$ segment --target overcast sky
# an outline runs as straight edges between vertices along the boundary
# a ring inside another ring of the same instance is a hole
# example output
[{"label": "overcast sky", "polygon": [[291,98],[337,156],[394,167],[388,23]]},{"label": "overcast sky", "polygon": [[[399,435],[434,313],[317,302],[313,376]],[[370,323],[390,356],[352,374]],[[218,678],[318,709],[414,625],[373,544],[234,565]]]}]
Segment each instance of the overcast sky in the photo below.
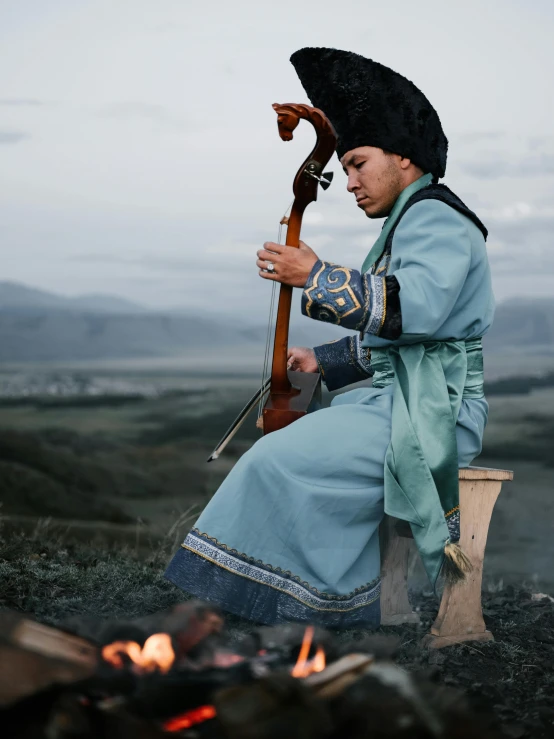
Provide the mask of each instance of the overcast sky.
[{"label": "overcast sky", "polygon": [[[490,227],[489,250],[497,299],[554,293],[554,118],[553,73],[554,3],[550,0],[378,0],[194,0],[0,0],[0,280],[12,280],[67,295],[108,292],[157,307],[185,305],[212,312],[224,305],[245,315],[266,310],[269,285],[257,277],[255,252],[265,240],[275,240],[280,219],[291,200],[292,178],[312,146],[314,135],[309,124],[301,124],[291,144],[278,138],[273,102],[309,102],[288,59],[302,46],[329,46],[354,51],[392,67],[419,86],[437,109],[451,145],[445,181]],[[302,237],[322,258],[359,268],[383,222],[367,220],[345,188],[346,180],[335,156],[330,164],[336,175],[332,187],[306,211]]]}]

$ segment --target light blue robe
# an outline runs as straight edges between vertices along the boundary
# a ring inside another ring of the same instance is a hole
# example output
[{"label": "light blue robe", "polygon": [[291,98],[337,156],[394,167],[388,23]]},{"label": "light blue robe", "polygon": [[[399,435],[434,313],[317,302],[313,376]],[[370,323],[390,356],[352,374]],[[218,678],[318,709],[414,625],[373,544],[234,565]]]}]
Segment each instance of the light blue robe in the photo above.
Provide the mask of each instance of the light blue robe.
[{"label": "light blue robe", "polygon": [[[263,437],[240,459],[207,506],[168,567],[166,576],[181,588],[242,617],[269,624],[292,620],[317,623],[330,628],[375,627],[379,622],[380,563],[378,529],[383,516],[384,459],[390,441],[393,385],[383,388],[357,388],[336,397],[330,407],[310,414],[283,429]],[[492,321],[494,306],[485,242],[481,231],[465,216],[438,200],[424,200],[413,205],[403,216],[394,234],[390,259],[373,269],[380,274],[395,275],[400,285],[402,335],[393,341],[366,334],[361,344],[372,347],[419,342],[434,339],[467,339],[485,335]],[[468,465],[480,452],[488,408],[485,399],[463,399],[456,428],[460,468]]]}]

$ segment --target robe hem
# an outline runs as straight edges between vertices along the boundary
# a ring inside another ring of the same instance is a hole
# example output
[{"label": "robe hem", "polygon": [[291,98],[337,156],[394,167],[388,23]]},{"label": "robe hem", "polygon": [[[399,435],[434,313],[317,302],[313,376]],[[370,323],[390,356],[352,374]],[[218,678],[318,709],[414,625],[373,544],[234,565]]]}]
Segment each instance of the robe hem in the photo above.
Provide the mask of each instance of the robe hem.
[{"label": "robe hem", "polygon": [[180,546],[213,561],[217,564],[224,563],[231,565],[231,570],[238,574],[250,574],[257,573],[253,579],[261,579],[265,582],[269,576],[264,570],[277,576],[274,580],[278,579],[290,581],[298,584],[310,594],[329,601],[349,601],[359,594],[374,590],[380,583],[379,577],[363,585],[344,595],[333,594],[321,591],[287,570],[273,566],[234,549],[194,527]]},{"label": "robe hem", "polygon": [[[183,590],[209,602],[215,603],[225,610],[252,621],[271,624],[293,621],[316,624],[329,628],[378,628],[380,621],[380,579],[348,596],[317,596],[303,587],[295,580],[264,570],[237,559],[203,539],[194,536],[195,541],[191,547],[187,545],[177,552],[166,570],[165,577]],[[191,537],[190,533],[186,540],[190,545]]]}]

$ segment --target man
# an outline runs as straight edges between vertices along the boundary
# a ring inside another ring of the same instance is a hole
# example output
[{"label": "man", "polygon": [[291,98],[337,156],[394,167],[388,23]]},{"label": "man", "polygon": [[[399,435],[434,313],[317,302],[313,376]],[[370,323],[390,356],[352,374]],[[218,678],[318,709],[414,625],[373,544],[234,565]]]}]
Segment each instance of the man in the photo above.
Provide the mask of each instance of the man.
[{"label": "man", "polygon": [[261,277],[302,288],[302,312],[313,319],[332,322],[360,333],[314,349],[292,348],[289,357],[295,370],[320,371],[330,391],[373,376],[373,386],[353,389],[335,398],[330,407],[308,415],[285,428],[262,438],[236,464],[169,565],[167,577],[183,589],[248,619],[269,623],[292,620],[316,623],[329,627],[376,626],[379,622],[379,527],[384,511],[409,522],[432,585],[441,573],[461,577],[470,565],[459,546],[458,466],[467,466],[479,453],[488,410],[483,394],[481,338],[491,325],[494,309],[483,224],[447,187],[436,183],[445,174],[447,143],[437,113],[422,93],[402,75],[360,56],[339,50],[306,48],[290,57],[313,105],[322,109],[334,126],[338,137],[337,152],[358,206],[369,218],[389,217],[360,271],[320,260],[305,243],[296,249],[267,242],[257,255]]}]

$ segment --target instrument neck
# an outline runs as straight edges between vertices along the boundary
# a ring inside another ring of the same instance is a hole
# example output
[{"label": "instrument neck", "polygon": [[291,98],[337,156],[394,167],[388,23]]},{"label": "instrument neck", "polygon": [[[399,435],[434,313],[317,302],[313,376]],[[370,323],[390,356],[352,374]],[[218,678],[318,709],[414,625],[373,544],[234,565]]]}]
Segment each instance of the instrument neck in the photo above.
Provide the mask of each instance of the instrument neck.
[{"label": "instrument neck", "polygon": [[[271,393],[284,394],[290,394],[294,391],[288,378],[287,365],[289,329],[293,288],[287,285],[281,284],[278,305],[275,332],[271,381]],[[300,233],[303,211],[295,203],[292,208],[287,227],[286,245],[297,248],[299,247]]]}]

